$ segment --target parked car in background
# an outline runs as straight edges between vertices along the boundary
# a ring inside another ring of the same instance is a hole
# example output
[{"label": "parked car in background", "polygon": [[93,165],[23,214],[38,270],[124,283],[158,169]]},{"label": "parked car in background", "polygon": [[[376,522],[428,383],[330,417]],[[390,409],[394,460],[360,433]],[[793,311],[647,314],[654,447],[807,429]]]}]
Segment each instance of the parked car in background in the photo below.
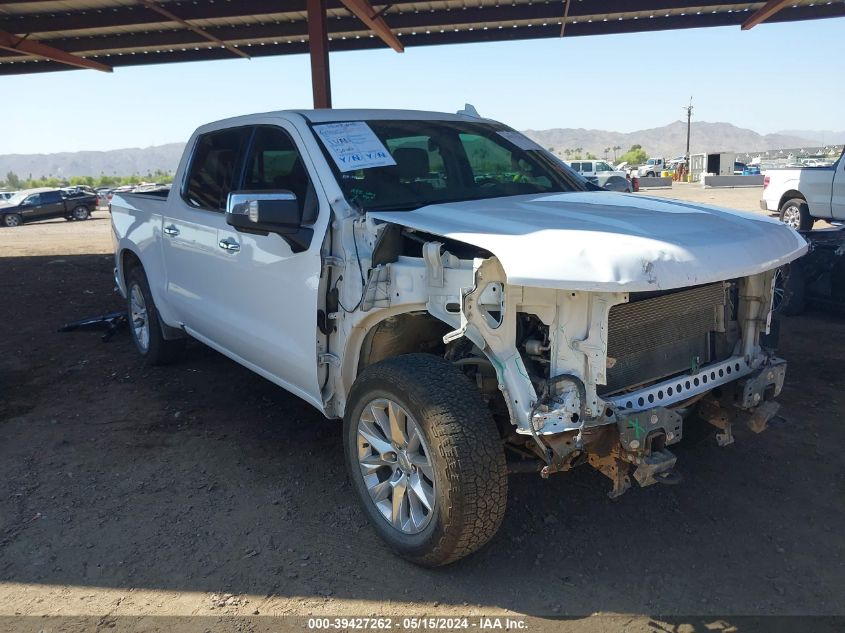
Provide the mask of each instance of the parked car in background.
[{"label": "parked car in background", "polygon": [[747,164],[739,161],[735,161],[734,164],[734,172],[733,170],[734,175],[742,175],[747,168]]},{"label": "parked car in background", "polygon": [[0,203],[0,224],[9,227],[15,227],[27,222],[62,217],[68,220],[87,220],[96,207],[96,195],[77,193],[69,195],[60,189],[48,188],[39,188],[19,191],[9,199]]},{"label": "parked car in background", "polygon": [[88,195],[97,195],[97,193],[92,187],[85,185],[71,185],[73,186],[63,187],[60,190],[69,196],[73,196],[81,194]]},{"label": "parked car in background", "polygon": [[831,167],[804,167],[766,170],[764,181],[763,197],[760,201],[761,209],[779,213],[780,220],[801,231],[811,230],[816,219],[827,219],[845,221],[845,158],[841,157]]},{"label": "parked car in background", "polygon": [[773,307],[774,311],[787,315],[801,314],[808,306],[845,314],[845,228],[838,227],[804,232],[801,235],[808,241],[808,253],[781,268],[775,278],[775,297]]},{"label": "parked car in background", "polygon": [[664,158],[660,157],[647,158],[646,164],[639,167],[638,172],[638,176],[643,177],[655,177],[660,176],[661,172],[664,170],[666,162]]},{"label": "parked car in background", "polygon": [[109,187],[99,187],[95,190],[97,197],[97,208],[106,208],[110,200],[113,188]]},{"label": "parked car in background", "polygon": [[10,199],[17,192],[13,191],[0,191],[0,201],[2,201]]},{"label": "parked car in background", "polygon": [[627,179],[627,172],[620,170],[615,170],[607,161],[596,159],[563,161],[569,166],[597,186],[613,191],[624,192],[629,192],[633,191],[631,181]]},{"label": "parked car in background", "polygon": [[[191,336],[307,401],[329,418],[343,418],[342,441],[351,488],[374,531],[401,555],[422,566],[443,565],[467,556],[489,541],[501,525],[508,498],[508,472],[533,472],[539,477],[589,464],[608,478],[614,498],[633,484],[678,483],[671,446],[682,440],[686,408],[698,402],[700,414],[718,428],[720,445],[733,443],[732,424],[746,422],[759,433],[775,413],[787,366],[767,344],[775,270],[805,253],[807,244],[795,231],[773,220],[703,205],[599,191],[534,141],[500,123],[472,115],[409,111],[341,109],[275,112],[243,116],[202,126],[189,140],[170,191],[116,194],[111,203],[116,283],[126,300],[132,341],[147,365],[176,360]],[[653,495],[631,505],[634,512],[648,512]],[[554,489],[545,485],[532,496],[537,503]],[[313,460],[339,461],[328,449]],[[356,542],[370,548],[370,535],[357,535]],[[325,512],[316,499],[307,511]]]}]

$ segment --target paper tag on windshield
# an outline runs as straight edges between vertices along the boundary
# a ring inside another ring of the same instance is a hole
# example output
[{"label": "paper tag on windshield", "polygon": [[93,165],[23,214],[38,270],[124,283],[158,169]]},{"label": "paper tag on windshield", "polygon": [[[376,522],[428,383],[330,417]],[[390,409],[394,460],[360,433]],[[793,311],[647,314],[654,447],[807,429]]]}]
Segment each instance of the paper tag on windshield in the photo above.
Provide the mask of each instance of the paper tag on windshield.
[{"label": "paper tag on windshield", "polygon": [[514,131],[498,131],[498,135],[509,141],[515,145],[520,149],[527,151],[542,151],[543,148],[535,142],[522,134]]},{"label": "paper tag on windshield", "polygon": [[331,155],[341,172],[345,172],[367,168],[397,165],[395,161],[389,152],[372,130],[364,121],[344,122],[316,125],[313,128],[324,145]]}]

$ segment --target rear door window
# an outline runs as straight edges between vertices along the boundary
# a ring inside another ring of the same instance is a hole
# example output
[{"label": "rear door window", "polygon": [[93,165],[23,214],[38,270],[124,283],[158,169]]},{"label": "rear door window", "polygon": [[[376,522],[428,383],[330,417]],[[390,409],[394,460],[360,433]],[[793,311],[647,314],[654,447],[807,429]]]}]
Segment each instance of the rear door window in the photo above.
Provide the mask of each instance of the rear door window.
[{"label": "rear door window", "polygon": [[192,206],[213,211],[224,211],[229,193],[237,187],[241,177],[243,154],[251,129],[243,127],[211,132],[200,136],[197,141],[183,195],[186,202]]}]

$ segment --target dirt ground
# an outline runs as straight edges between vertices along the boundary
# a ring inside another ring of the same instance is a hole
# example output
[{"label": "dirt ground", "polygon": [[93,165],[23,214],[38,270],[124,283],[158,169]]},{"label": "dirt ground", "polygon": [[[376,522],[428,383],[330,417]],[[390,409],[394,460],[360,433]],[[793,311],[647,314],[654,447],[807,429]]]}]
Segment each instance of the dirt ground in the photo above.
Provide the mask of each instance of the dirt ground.
[{"label": "dirt ground", "polygon": [[[378,540],[352,498],[342,464],[340,426],[278,388],[200,344],[191,343],[186,361],[168,368],[145,369],[125,333],[104,344],[95,332],[56,333],[62,322],[123,307],[113,290],[109,214],[98,211],[92,221],[68,223],[63,220],[0,230],[0,318],[4,325],[0,345],[0,630],[5,616],[96,616],[60,630],[106,629],[119,616],[202,615],[233,630],[259,630],[264,615],[511,614],[567,618],[554,625],[581,631],[620,630],[594,614],[630,614],[616,623],[631,631],[751,630],[735,623],[744,615],[845,615],[841,592],[845,584],[845,479],[841,447],[845,442],[841,413],[845,383],[845,330],[841,318],[816,312],[783,321],[781,353],[791,363],[781,400],[786,421],[758,436],[739,428],[735,445],[720,449],[706,429],[692,427],[676,451],[683,484],[633,489],[615,502],[607,498],[608,481],[587,467],[546,480],[525,474],[511,478],[508,515],[497,538],[479,554],[445,569],[423,570],[394,557]],[[742,207],[737,197],[759,198],[759,191],[730,190],[715,203]],[[40,620],[5,620],[14,631]],[[248,626],[230,624],[232,616],[255,616]]]}]

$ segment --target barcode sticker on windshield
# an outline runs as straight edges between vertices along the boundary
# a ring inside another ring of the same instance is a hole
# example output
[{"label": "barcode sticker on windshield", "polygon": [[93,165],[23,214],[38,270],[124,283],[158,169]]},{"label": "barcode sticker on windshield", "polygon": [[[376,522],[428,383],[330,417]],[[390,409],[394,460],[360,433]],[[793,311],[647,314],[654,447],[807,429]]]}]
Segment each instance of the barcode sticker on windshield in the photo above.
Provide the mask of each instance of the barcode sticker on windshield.
[{"label": "barcode sticker on windshield", "polygon": [[509,141],[515,145],[520,149],[527,151],[542,151],[542,147],[532,140],[520,133],[515,131],[498,131],[498,135]]},{"label": "barcode sticker on windshield", "polygon": [[364,121],[343,122],[317,125],[313,128],[324,145],[331,155],[341,172],[345,172],[367,168],[397,165],[395,161],[389,152],[372,130]]}]

